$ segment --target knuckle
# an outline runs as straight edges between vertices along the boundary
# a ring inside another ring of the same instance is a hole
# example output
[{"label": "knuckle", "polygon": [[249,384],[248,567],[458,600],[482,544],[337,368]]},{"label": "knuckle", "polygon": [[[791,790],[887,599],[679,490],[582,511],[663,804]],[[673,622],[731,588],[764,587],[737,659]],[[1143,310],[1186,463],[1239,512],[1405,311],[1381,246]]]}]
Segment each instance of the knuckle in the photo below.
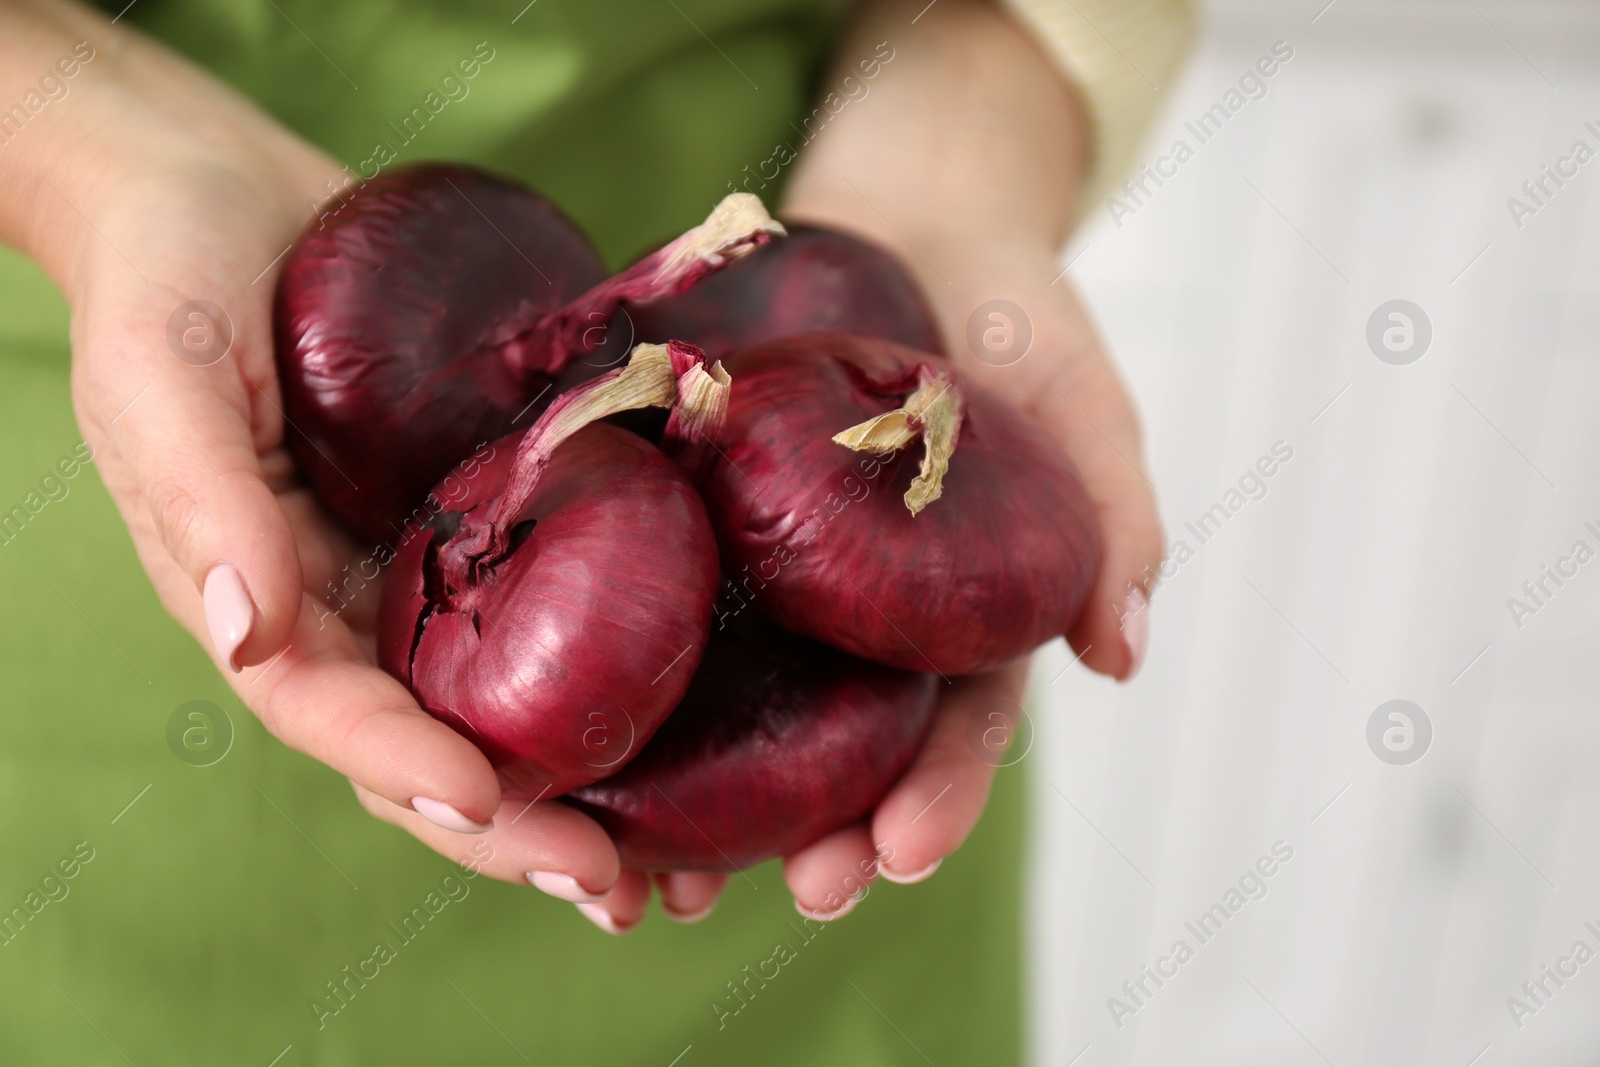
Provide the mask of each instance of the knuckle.
[{"label": "knuckle", "polygon": [[153,519],[170,553],[181,563],[185,562],[184,557],[192,551],[205,524],[205,510],[200,497],[185,484],[175,479],[165,477],[157,480],[151,485],[146,496]]},{"label": "knuckle", "polygon": [[282,719],[274,693],[270,690],[257,705],[255,711],[258,719],[271,736],[292,749],[299,751],[298,746],[294,744],[291,738],[285,736]]},{"label": "knuckle", "polygon": [[269,671],[264,669],[251,680],[252,688],[259,686],[261,691],[252,695],[250,706],[263,726],[275,739],[301,754],[313,755],[307,743],[294,728],[296,717],[292,710],[293,703],[297,698],[309,657],[300,656],[291,647]]},{"label": "knuckle", "polygon": [[403,826],[401,809],[384,798],[364,788],[357,786],[355,790],[358,801],[363,809],[371,816],[390,825]]}]

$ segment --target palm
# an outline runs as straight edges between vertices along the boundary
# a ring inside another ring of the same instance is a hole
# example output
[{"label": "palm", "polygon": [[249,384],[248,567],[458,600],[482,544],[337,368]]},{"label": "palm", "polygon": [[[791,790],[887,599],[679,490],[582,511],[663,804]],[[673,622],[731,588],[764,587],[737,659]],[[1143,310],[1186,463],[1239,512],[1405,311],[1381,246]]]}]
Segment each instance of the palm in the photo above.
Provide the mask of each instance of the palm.
[{"label": "palm", "polygon": [[[596,824],[556,805],[504,811],[493,768],[469,742],[422,711],[402,686],[374,665],[373,634],[380,583],[343,583],[366,555],[325,513],[294,476],[272,350],[271,297],[282,255],[326,193],[322,183],[334,165],[262,120],[257,131],[232,129],[220,139],[201,143],[186,131],[154,130],[161,165],[138,169],[104,190],[73,190],[72,214],[83,221],[73,268],[74,405],[85,436],[162,602],[215,656],[216,647],[200,591],[210,573],[223,564],[236,570],[248,598],[244,637],[227,663],[217,659],[237,693],[279,739],[348,775],[369,811],[408,828],[439,852],[491,875],[525,884],[529,871],[558,871],[587,887],[609,887],[618,870],[614,848]],[[475,851],[470,837],[422,819],[416,810],[459,830],[505,815]],[[221,310],[191,319],[197,299]]]}]

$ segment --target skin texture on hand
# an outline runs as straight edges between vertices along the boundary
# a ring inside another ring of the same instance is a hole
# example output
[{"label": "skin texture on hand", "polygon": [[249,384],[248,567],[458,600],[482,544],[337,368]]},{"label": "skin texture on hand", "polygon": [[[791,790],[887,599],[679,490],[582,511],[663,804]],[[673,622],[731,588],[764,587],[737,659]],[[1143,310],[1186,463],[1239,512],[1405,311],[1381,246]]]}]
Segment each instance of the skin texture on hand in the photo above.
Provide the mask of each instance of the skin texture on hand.
[{"label": "skin texture on hand", "polygon": [[[1076,92],[1028,35],[995,7],[973,0],[881,0],[864,6],[836,54],[836,68],[822,86],[852,97],[801,152],[781,215],[788,220],[830,226],[871,240],[895,253],[919,280],[941,322],[951,355],[964,371],[1038,420],[1056,438],[1083,476],[1100,521],[1105,557],[1094,594],[1068,641],[1090,668],[1125,680],[1136,671],[1144,651],[1146,578],[1160,560],[1163,540],[1131,400],[1057,260],[1075,217],[1075,193],[1088,162],[1086,119]],[[969,739],[997,705],[1020,710],[1028,667],[1023,661],[992,674],[956,680],[944,693],[929,742],[867,823],[841,830],[785,860],[784,873],[802,914],[836,919],[849,912],[878,874],[898,882],[920,881],[963,842],[983,811],[998,759],[974,751]],[[969,323],[991,326],[980,308],[999,298],[1019,307],[1033,338],[1026,354],[978,352],[969,344]],[[608,910],[607,929],[627,929],[640,919],[644,904],[637,894],[588,909]],[[893,54],[861,96],[859,61],[883,55],[885,45]]]}]

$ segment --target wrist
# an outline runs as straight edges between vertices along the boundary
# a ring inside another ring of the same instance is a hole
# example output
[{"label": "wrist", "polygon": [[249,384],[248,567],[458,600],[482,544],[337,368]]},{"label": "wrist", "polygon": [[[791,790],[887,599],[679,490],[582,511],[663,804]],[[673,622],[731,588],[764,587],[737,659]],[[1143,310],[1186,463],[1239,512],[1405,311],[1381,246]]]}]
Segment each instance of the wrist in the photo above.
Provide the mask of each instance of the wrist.
[{"label": "wrist", "polygon": [[[10,48],[0,44],[0,64],[15,57],[18,64],[57,66],[61,54],[85,56],[57,99],[40,108],[19,135],[0,145],[0,239],[40,263],[73,305],[82,293],[90,266],[105,258],[121,241],[116,230],[155,198],[189,195],[234,196],[292,236],[303,223],[302,207],[323,201],[339,168],[330,160],[204,72],[133,31],[109,25],[99,15],[63,6],[57,30],[13,56]],[[26,101],[11,77],[2,77],[0,89]],[[0,35],[13,28],[10,15],[0,11]]]},{"label": "wrist", "polygon": [[780,217],[786,222],[813,224],[849,233],[894,254],[929,286],[967,276],[1046,267],[1057,260],[1060,248],[1053,234],[1036,224],[1036,218],[1018,217],[1013,213],[988,214],[969,208],[907,203],[903,200],[846,187],[841,190],[810,189],[804,196],[787,197]]},{"label": "wrist", "polygon": [[91,41],[85,27],[73,24],[56,8],[11,10],[0,14],[0,149],[0,240],[43,262],[53,252],[50,235],[59,230],[63,194],[70,197],[82,174],[74,157],[78,156],[76,120],[98,94],[88,86],[108,63],[102,41]]},{"label": "wrist", "polygon": [[[991,4],[954,0],[931,11],[908,32],[905,27],[922,6],[912,0],[874,0],[839,49],[838,81],[858,91],[802,150],[781,211],[787,217],[846,229],[917,259],[915,249],[935,245],[1002,248],[1053,261],[1076,217],[1078,188],[1088,169],[1090,141],[1086,108],[1074,87],[1024,29]],[[880,73],[871,83],[848,81],[852,55],[884,51],[891,39]]]}]

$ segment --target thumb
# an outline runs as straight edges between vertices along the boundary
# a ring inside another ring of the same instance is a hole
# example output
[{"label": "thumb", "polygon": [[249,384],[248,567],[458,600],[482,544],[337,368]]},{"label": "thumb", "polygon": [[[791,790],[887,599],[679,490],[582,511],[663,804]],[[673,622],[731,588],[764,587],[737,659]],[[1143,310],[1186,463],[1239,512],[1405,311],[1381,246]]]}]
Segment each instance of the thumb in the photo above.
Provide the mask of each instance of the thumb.
[{"label": "thumb", "polygon": [[1161,561],[1164,539],[1152,484],[1146,470],[1137,415],[1110,362],[1098,350],[1076,367],[1069,387],[1054,381],[1040,398],[1037,406],[1079,471],[1100,523],[1102,552],[1101,566],[1089,599],[1067,638],[1088,667],[1127,681],[1140,667],[1148,641],[1150,581]]},{"label": "thumb", "polygon": [[[208,640],[217,658],[233,670],[263,662],[287,643],[300,607],[302,576],[291,527],[263,473],[261,455],[281,443],[283,428],[272,365],[269,314],[270,286],[256,294],[243,285],[195,285],[195,294],[141,280],[126,269],[87,289],[74,318],[74,395],[79,417],[148,570],[151,552],[166,552],[203,597]],[[149,523],[133,521],[139,509],[147,512]]]}]

